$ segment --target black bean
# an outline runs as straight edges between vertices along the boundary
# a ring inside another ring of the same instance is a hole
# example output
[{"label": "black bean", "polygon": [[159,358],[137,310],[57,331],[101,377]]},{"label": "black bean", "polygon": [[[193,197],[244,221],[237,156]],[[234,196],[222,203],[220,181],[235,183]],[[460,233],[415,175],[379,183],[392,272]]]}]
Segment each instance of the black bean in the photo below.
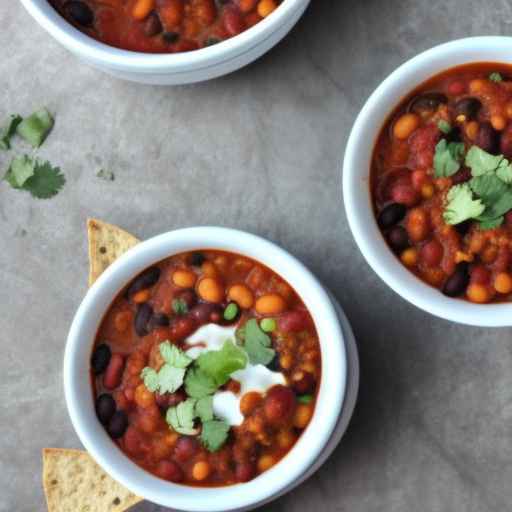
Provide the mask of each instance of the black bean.
[{"label": "black bean", "polygon": [[500,136],[499,132],[495,130],[489,122],[480,123],[476,138],[475,139],[475,144],[479,147],[485,151],[494,155],[498,155],[500,151]]},{"label": "black bean", "polygon": [[163,36],[162,36],[164,41],[169,44],[171,44],[175,43],[179,40],[180,36],[181,35],[177,32],[164,32]]},{"label": "black bean", "polygon": [[395,251],[399,252],[409,247],[409,241],[408,237],[407,232],[402,226],[394,226],[389,232],[387,236],[388,241],[391,246]]},{"label": "black bean", "polygon": [[151,37],[161,33],[163,29],[159,16],[154,12],[149,15],[144,24],[144,32],[146,36]]},{"label": "black bean", "polygon": [[76,1],[68,1],[64,6],[65,11],[70,18],[77,23],[85,27],[89,27],[93,24],[94,20],[94,15],[90,7],[85,3],[81,1]]},{"label": "black bean", "polygon": [[111,357],[111,351],[108,345],[104,344],[100,344],[94,351],[91,358],[91,366],[93,373],[97,375],[103,373],[106,369],[110,361]]},{"label": "black bean", "polygon": [[467,220],[454,226],[456,231],[462,236],[466,235],[467,233],[471,227],[472,222],[471,220]]},{"label": "black bean", "polygon": [[462,140],[462,134],[461,130],[459,126],[455,126],[444,137],[447,141],[448,142],[461,142]]},{"label": "black bean", "polygon": [[205,259],[204,255],[202,253],[198,252],[193,252],[190,258],[190,264],[194,266],[199,267],[204,263]]},{"label": "black bean", "polygon": [[385,229],[393,226],[399,222],[405,217],[407,209],[406,209],[405,205],[397,203],[392,203],[383,208],[378,217],[378,223],[380,227]]},{"label": "black bean", "polygon": [[409,110],[418,113],[424,111],[436,111],[440,104],[446,104],[448,100],[447,96],[441,93],[433,92],[429,92],[431,93],[426,93],[419,96],[412,101]]},{"label": "black bean", "polygon": [[108,424],[107,428],[108,432],[112,438],[117,439],[123,436],[128,426],[128,419],[125,411],[119,410],[112,416]]},{"label": "black bean", "polygon": [[134,321],[135,330],[138,336],[143,337],[149,334],[150,330],[150,321],[153,316],[153,309],[148,303],[140,304],[137,310]]},{"label": "black bean", "polygon": [[111,395],[107,394],[101,394],[96,400],[95,408],[97,416],[99,420],[103,425],[107,425],[115,413],[116,411],[116,404],[114,400]]},{"label": "black bean", "polygon": [[141,290],[146,289],[156,284],[160,278],[161,270],[157,267],[150,267],[133,280],[133,281],[129,287],[127,293],[128,297],[130,297],[134,294]]},{"label": "black bean", "polygon": [[222,311],[220,307],[216,305],[208,303],[200,303],[190,310],[189,315],[199,324],[204,324],[210,322],[212,319],[212,315],[219,314],[219,319],[222,314]]},{"label": "black bean", "polygon": [[464,98],[458,101],[455,105],[455,111],[456,115],[464,115],[468,120],[472,119],[476,119],[480,110],[482,107],[482,103],[476,98],[471,97],[467,98]]},{"label": "black bean", "polygon": [[152,317],[150,322],[150,326],[153,327],[165,327],[169,326],[170,322],[169,318],[166,314],[162,313],[155,313]]},{"label": "black bean", "polygon": [[446,295],[450,297],[455,297],[460,295],[464,293],[469,283],[470,276],[468,270],[468,264],[464,262],[458,264],[455,271],[447,280],[444,285],[442,292]]}]

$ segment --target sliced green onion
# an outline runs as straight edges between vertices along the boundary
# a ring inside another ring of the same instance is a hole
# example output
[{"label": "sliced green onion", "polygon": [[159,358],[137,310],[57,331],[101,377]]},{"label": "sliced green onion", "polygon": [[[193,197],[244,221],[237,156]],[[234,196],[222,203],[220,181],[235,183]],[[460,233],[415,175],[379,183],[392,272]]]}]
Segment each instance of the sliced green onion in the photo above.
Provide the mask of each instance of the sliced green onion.
[{"label": "sliced green onion", "polygon": [[238,314],[238,307],[236,303],[230,303],[226,308],[223,315],[225,320],[230,321],[234,320]]},{"label": "sliced green onion", "polygon": [[304,394],[306,395],[302,395],[297,398],[297,401],[302,404],[308,404],[312,402],[313,400],[313,396],[309,394]]},{"label": "sliced green onion", "polygon": [[54,124],[54,120],[52,116],[48,111],[49,110],[43,108],[22,121],[17,127],[17,134],[27,141],[34,147],[38,147],[43,143]]},{"label": "sliced green onion", "polygon": [[277,328],[277,324],[274,318],[265,318],[260,321],[260,326],[263,331],[268,333],[272,332]]}]

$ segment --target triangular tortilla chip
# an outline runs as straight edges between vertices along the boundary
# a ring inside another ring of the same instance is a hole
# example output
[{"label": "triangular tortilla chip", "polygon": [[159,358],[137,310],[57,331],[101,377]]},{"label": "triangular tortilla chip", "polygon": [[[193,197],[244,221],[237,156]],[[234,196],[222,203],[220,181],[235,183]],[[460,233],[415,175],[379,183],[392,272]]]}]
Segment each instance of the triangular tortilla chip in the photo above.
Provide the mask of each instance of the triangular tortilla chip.
[{"label": "triangular tortilla chip", "polygon": [[143,500],[132,494],[111,478],[102,470],[86,452],[68,449],[44,448],[43,453],[43,484],[48,508],[48,512],[122,512]]},{"label": "triangular tortilla chip", "polygon": [[111,264],[119,257],[128,250],[140,242],[132,235],[116,226],[94,219],[88,219],[87,224],[89,251],[89,285],[90,287],[106,269]]}]

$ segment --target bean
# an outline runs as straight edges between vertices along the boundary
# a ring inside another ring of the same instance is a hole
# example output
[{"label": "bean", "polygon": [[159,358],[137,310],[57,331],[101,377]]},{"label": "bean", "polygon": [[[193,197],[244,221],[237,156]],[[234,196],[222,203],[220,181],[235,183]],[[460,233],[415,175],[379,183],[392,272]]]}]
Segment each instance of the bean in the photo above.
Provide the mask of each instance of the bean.
[{"label": "bean", "polygon": [[303,429],[308,425],[311,418],[313,414],[313,407],[309,404],[300,404],[297,408],[294,415],[293,423],[296,428]]},{"label": "bean", "polygon": [[154,393],[149,390],[144,384],[139,384],[135,390],[134,400],[137,405],[141,408],[145,409],[151,406],[155,403],[155,397]]},{"label": "bean", "polygon": [[393,201],[400,204],[410,207],[414,206],[418,202],[419,198],[419,194],[412,186],[412,184],[397,183],[392,187],[390,195]]},{"label": "bean", "polygon": [[436,111],[441,104],[445,104],[449,101],[446,95],[442,93],[430,92],[431,93],[426,93],[419,96],[412,101],[409,108],[411,112],[420,113],[424,111]]},{"label": "bean", "polygon": [[65,11],[72,20],[81,25],[85,27],[89,27],[93,25],[94,19],[94,14],[90,7],[84,2],[80,1],[68,1],[64,6]]},{"label": "bean", "polygon": [[125,412],[121,410],[115,412],[108,424],[108,429],[107,427],[108,432],[112,438],[117,439],[123,436],[128,426],[128,420],[127,416]]},{"label": "bean", "polygon": [[462,135],[461,128],[458,126],[454,126],[450,131],[449,133],[444,136],[444,137],[447,141],[448,142],[462,142]]},{"label": "bean", "polygon": [[148,17],[144,24],[144,32],[146,36],[151,37],[159,34],[163,31],[163,27],[159,17],[154,11]]},{"label": "bean", "polygon": [[103,425],[107,425],[113,416],[116,411],[116,405],[115,401],[110,394],[102,394],[97,397],[95,407],[96,413],[99,420]]},{"label": "bean", "polygon": [[224,288],[217,279],[210,277],[203,277],[199,282],[197,286],[197,293],[201,299],[207,302],[214,303],[220,303],[224,298]]},{"label": "bean", "polygon": [[468,98],[464,98],[456,102],[454,109],[457,116],[461,115],[465,116],[466,120],[476,119],[477,116],[482,107],[482,103],[476,98],[470,97]]},{"label": "bean", "polygon": [[276,385],[269,390],[265,399],[264,408],[265,416],[269,423],[276,425],[279,424],[286,423],[294,413],[296,405],[296,399],[292,390],[288,387],[280,385]]},{"label": "bean", "polygon": [[180,437],[177,442],[174,451],[174,455],[176,459],[180,462],[185,462],[189,460],[192,456],[196,454],[199,449],[199,446],[196,440],[190,437]]},{"label": "bean", "polygon": [[399,222],[405,217],[407,209],[405,205],[398,203],[391,203],[382,209],[378,217],[378,223],[380,227],[385,229],[389,228],[393,226]]},{"label": "bean", "polygon": [[137,0],[133,8],[132,13],[133,18],[137,20],[142,20],[146,18],[151,12],[155,6],[155,0]]},{"label": "bean", "polygon": [[161,272],[158,267],[150,267],[133,280],[133,281],[129,287],[127,293],[128,297],[130,297],[139,291],[151,287],[157,283],[160,277]]},{"label": "bean", "polygon": [[173,44],[177,42],[180,38],[180,34],[177,32],[169,31],[165,31],[167,32],[164,32],[162,37],[164,41],[168,44]]},{"label": "bean", "polygon": [[166,410],[170,407],[176,406],[187,398],[185,392],[181,389],[173,393],[167,393],[163,394],[157,393],[155,395],[155,399],[157,404],[161,409]]},{"label": "bean", "polygon": [[316,381],[314,377],[311,373],[307,372],[303,372],[302,378],[298,380],[293,382],[293,388],[297,393],[301,394],[305,394],[310,393],[314,391],[316,387]]},{"label": "bean", "polygon": [[235,471],[236,480],[241,483],[247,482],[253,478],[255,474],[255,468],[253,463],[247,462],[241,462],[236,464]]},{"label": "bean", "polygon": [[462,236],[466,235],[471,227],[472,223],[472,221],[471,220],[467,220],[454,226],[456,231]]},{"label": "bean", "polygon": [[496,277],[494,283],[494,287],[497,292],[503,294],[508,294],[512,292],[512,275],[507,272],[500,272]]},{"label": "bean", "polygon": [[279,314],[285,311],[286,307],[286,303],[282,297],[278,294],[274,293],[269,293],[271,294],[266,294],[258,298],[255,305],[255,308],[258,313],[262,315],[272,315]]},{"label": "bean", "polygon": [[190,259],[190,264],[193,266],[200,267],[204,263],[206,258],[205,257],[201,252],[195,252],[191,254]]},{"label": "bean", "polygon": [[409,245],[409,238],[406,230],[401,226],[396,226],[391,229],[387,236],[387,240],[390,245],[395,251],[400,252],[406,249]]},{"label": "bean", "polygon": [[165,327],[169,326],[170,322],[169,318],[166,314],[162,313],[156,313],[151,317],[150,324],[150,328],[152,329],[156,327]]},{"label": "bean", "polygon": [[245,416],[249,416],[262,401],[262,396],[259,392],[253,391],[244,394],[241,399],[239,408],[241,413]]},{"label": "bean", "polygon": [[250,288],[243,284],[237,284],[230,287],[228,291],[228,299],[237,303],[241,308],[245,309],[249,309],[253,306],[254,302],[254,297],[252,292]]},{"label": "bean", "polygon": [[202,303],[193,307],[188,315],[191,317],[199,324],[204,324],[212,321],[212,314],[218,314],[220,319],[221,312],[222,313],[219,306],[214,304],[206,303]]},{"label": "bean", "polygon": [[442,292],[446,295],[450,297],[454,297],[459,296],[464,293],[469,283],[469,279],[468,264],[464,262],[458,264],[456,268],[454,273],[448,278],[444,285]]},{"label": "bean", "polygon": [[494,129],[490,123],[486,122],[481,123],[475,140],[475,144],[482,149],[487,152],[495,155],[500,152],[500,134]]},{"label": "bean", "polygon": [[102,344],[97,346],[92,355],[91,360],[91,365],[93,373],[96,375],[103,373],[108,366],[111,358],[111,351],[108,345]]},{"label": "bean", "polygon": [[472,177],[471,171],[469,169],[465,168],[466,169],[461,169],[455,173],[452,177],[452,184],[454,185],[463,183],[469,181]]},{"label": "bean", "polygon": [[486,303],[491,299],[491,295],[487,287],[483,285],[479,284],[470,284],[467,289],[467,295],[468,299],[472,302],[481,304]]},{"label": "bean", "polygon": [[269,15],[277,8],[277,4],[275,0],[260,0],[257,7],[257,11],[259,15],[263,18],[267,17]]},{"label": "bean", "polygon": [[116,388],[121,383],[121,379],[124,368],[124,357],[119,354],[113,354],[111,358],[108,366],[105,372],[103,379],[103,384],[105,388],[111,390]]},{"label": "bean", "polygon": [[211,468],[208,462],[204,461],[199,461],[194,464],[192,471],[192,475],[194,479],[198,481],[202,481],[206,479],[210,474]]},{"label": "bean", "polygon": [[197,277],[195,273],[189,270],[179,269],[174,272],[172,276],[172,280],[175,285],[181,288],[193,288],[195,284]]},{"label": "bean", "polygon": [[173,341],[179,341],[184,339],[191,334],[196,328],[196,323],[194,319],[189,316],[175,318],[171,324],[170,331],[170,336]]},{"label": "bean", "polygon": [[501,137],[500,147],[500,151],[507,159],[512,159],[512,123],[504,130]]},{"label": "bean", "polygon": [[159,462],[156,471],[157,475],[161,478],[175,483],[178,483],[182,481],[184,477],[183,471],[178,464],[171,460],[164,460]]},{"label": "bean", "polygon": [[137,310],[134,321],[135,330],[138,336],[143,337],[149,334],[150,330],[150,321],[153,316],[153,309],[148,303],[140,304]]},{"label": "bean", "polygon": [[224,27],[227,32],[230,36],[234,36],[244,31],[246,27],[246,25],[241,12],[235,5],[224,7],[223,16],[223,21]]},{"label": "bean", "polygon": [[396,138],[400,140],[406,140],[418,127],[420,123],[420,119],[419,116],[413,113],[408,113],[401,116],[396,122],[393,127],[393,133]]},{"label": "bean", "polygon": [[440,242],[434,239],[425,244],[421,249],[420,253],[420,257],[423,263],[427,266],[431,267],[435,267],[439,265],[443,257],[444,249]]},{"label": "bean", "polygon": [[283,332],[298,332],[303,331],[307,329],[312,326],[312,320],[308,312],[304,310],[295,310],[286,313],[279,317],[278,322],[279,330]]},{"label": "bean", "polygon": [[259,472],[261,473],[268,470],[269,469],[277,462],[274,456],[273,456],[269,454],[265,454],[267,455],[263,455],[259,458],[257,463]]}]

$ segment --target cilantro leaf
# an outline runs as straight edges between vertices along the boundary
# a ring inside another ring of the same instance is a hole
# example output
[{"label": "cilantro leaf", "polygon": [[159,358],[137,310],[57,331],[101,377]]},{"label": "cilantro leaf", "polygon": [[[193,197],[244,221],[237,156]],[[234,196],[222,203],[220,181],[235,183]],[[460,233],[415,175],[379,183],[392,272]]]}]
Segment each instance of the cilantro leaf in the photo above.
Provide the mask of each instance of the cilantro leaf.
[{"label": "cilantro leaf", "polygon": [[512,164],[507,161],[509,160],[503,159],[496,170],[496,174],[500,180],[501,179],[504,182],[508,184],[512,184]]},{"label": "cilantro leaf", "polygon": [[508,186],[494,174],[485,174],[472,178],[469,183],[469,184],[473,192],[480,197],[487,207],[491,206],[508,190]]},{"label": "cilantro leaf", "polygon": [[13,188],[18,189],[22,188],[27,180],[35,174],[36,161],[32,159],[27,155],[14,157],[4,178]]},{"label": "cilantro leaf", "polygon": [[192,361],[192,359],[186,355],[183,351],[168,341],[164,341],[166,342],[161,343],[159,347],[161,355],[166,363],[177,368],[185,368],[189,366]]},{"label": "cilantro leaf", "polygon": [[512,189],[508,186],[505,193],[491,205],[486,209],[483,215],[477,216],[479,220],[485,220],[496,219],[501,216],[508,212],[512,207]]},{"label": "cilantro leaf", "polygon": [[22,122],[23,118],[18,115],[11,115],[9,121],[0,131],[0,150],[9,150],[11,146],[10,145],[11,138],[13,137],[19,124]]},{"label": "cilantro leaf", "polygon": [[494,72],[489,75],[489,80],[490,80],[497,83],[502,81],[503,79],[502,75],[498,72]]},{"label": "cilantro leaf", "polygon": [[271,339],[260,327],[256,319],[251,319],[244,325],[244,348],[248,355],[251,363],[255,365],[258,364],[268,365],[275,357],[275,350],[269,348],[271,345]]},{"label": "cilantro leaf", "polygon": [[34,147],[39,147],[44,141],[52,128],[54,124],[54,119],[47,109],[44,108],[36,112],[35,112],[27,118],[21,121],[18,125],[16,130],[17,134],[27,141]]},{"label": "cilantro leaf", "polygon": [[213,420],[214,416],[213,411],[213,396],[210,395],[197,400],[195,411],[196,415],[200,418],[202,422],[206,422],[212,420]]},{"label": "cilantro leaf", "polygon": [[446,120],[440,119],[437,125],[440,131],[445,134],[449,134],[452,128],[450,124]]},{"label": "cilantro leaf", "polygon": [[312,402],[313,400],[313,395],[309,394],[306,394],[299,396],[297,399],[298,402],[302,404],[308,404]]},{"label": "cilantro leaf", "polygon": [[115,176],[113,172],[102,168],[96,174],[97,177],[102,179],[106,181],[113,181],[115,180]]},{"label": "cilantro leaf", "polygon": [[220,449],[227,439],[230,427],[225,421],[217,420],[203,422],[200,438],[202,443],[210,452],[214,452]]},{"label": "cilantro leaf", "polygon": [[198,435],[198,430],[194,428],[195,410],[196,400],[189,398],[176,406],[168,409],[166,415],[166,422],[177,432],[184,435]]},{"label": "cilantro leaf", "polygon": [[436,177],[449,177],[456,173],[460,168],[461,162],[463,158],[465,148],[464,143],[450,142],[449,144],[444,138],[436,145],[434,159],[434,168]]},{"label": "cilantro leaf", "polygon": [[481,230],[485,230],[494,229],[500,226],[504,221],[504,217],[502,216],[495,219],[488,220],[484,220],[480,222],[479,226]]},{"label": "cilantro leaf", "polygon": [[220,350],[203,352],[196,361],[197,366],[202,372],[211,377],[218,387],[222,386],[230,379],[230,375],[234,372],[245,368],[247,364],[247,356],[243,350],[235,345],[232,341],[227,340]]},{"label": "cilantro leaf", "polygon": [[58,167],[52,167],[50,163],[48,162],[41,163],[37,161],[34,173],[31,177],[27,179],[23,186],[23,189],[29,191],[33,197],[40,199],[47,199],[53,197],[61,190],[65,183],[65,178]]},{"label": "cilantro leaf", "polygon": [[183,315],[187,313],[188,312],[188,308],[187,304],[184,299],[179,298],[178,299],[174,299],[172,302],[172,308],[174,312],[178,315]]},{"label": "cilantro leaf", "polygon": [[157,391],[159,387],[159,381],[158,372],[152,368],[146,366],[142,371],[140,375],[147,389],[153,392]]},{"label": "cilantro leaf", "polygon": [[495,156],[488,153],[477,146],[472,146],[468,152],[465,159],[466,166],[471,168],[471,173],[473,177],[477,177],[495,171],[500,165],[504,158],[502,155]]},{"label": "cilantro leaf", "polygon": [[186,370],[183,368],[177,368],[172,366],[168,364],[164,364],[161,368],[158,373],[159,389],[160,394],[168,393],[173,393],[182,386],[184,379]]},{"label": "cilantro leaf", "polygon": [[192,368],[187,373],[185,379],[185,389],[188,396],[195,398],[202,398],[215,392],[219,388],[214,380],[214,379],[197,368]]},{"label": "cilantro leaf", "polygon": [[484,212],[485,206],[480,199],[473,199],[473,193],[468,183],[463,183],[465,184],[456,185],[451,188],[447,195],[447,204],[443,216],[446,223],[453,225],[458,224],[472,218],[476,218]]}]

